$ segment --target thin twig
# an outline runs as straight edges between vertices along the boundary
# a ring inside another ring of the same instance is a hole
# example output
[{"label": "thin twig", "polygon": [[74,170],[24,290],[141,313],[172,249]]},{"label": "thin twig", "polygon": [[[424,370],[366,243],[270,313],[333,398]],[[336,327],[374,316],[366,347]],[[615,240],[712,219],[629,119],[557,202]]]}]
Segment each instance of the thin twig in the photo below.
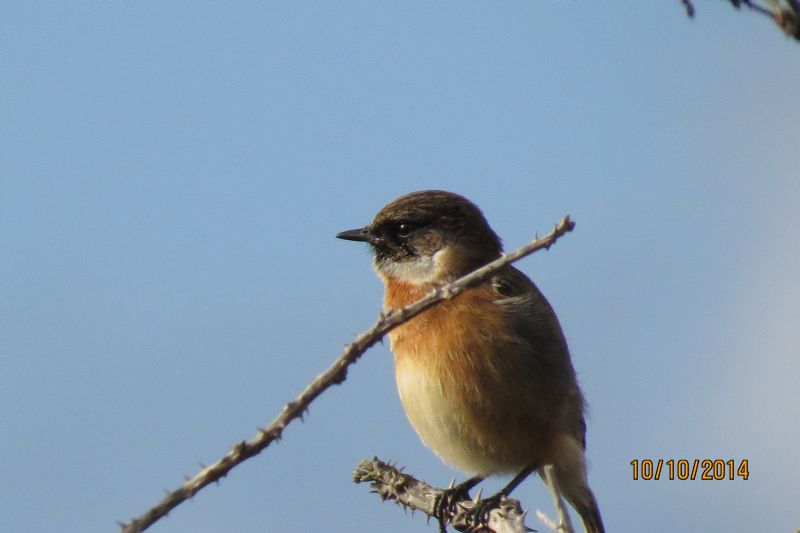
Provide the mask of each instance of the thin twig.
[{"label": "thin twig", "polygon": [[750,9],[758,13],[772,18],[773,14],[771,10],[753,2],[752,0],[740,0],[736,3],[738,8],[738,4],[744,5]]},{"label": "thin twig", "polygon": [[555,474],[553,465],[547,465],[539,471],[545,483],[550,490],[551,495],[553,499],[553,503],[557,513],[558,519],[556,526],[553,530],[559,533],[574,533],[574,529],[560,489],[558,485],[558,481]]},{"label": "thin twig", "polygon": [[488,278],[500,269],[541,249],[548,249],[559,238],[574,228],[574,223],[566,215],[547,236],[540,238],[448,284],[438,288],[416,302],[404,308],[380,315],[376,323],[367,331],[357,336],[351,344],[347,345],[341,356],[326,370],[314,379],[294,401],[289,402],[270,424],[260,429],[257,435],[248,441],[243,441],[233,446],[230,452],[213,464],[205,468],[178,488],[171,492],[155,506],[126,524],[121,524],[121,533],[140,533],[162,518],[179,505],[192,497],[206,486],[224,477],[236,466],[259,453],[281,437],[283,430],[294,420],[301,417],[315,399],[330,386],[342,383],[346,378],[347,368],[361,357],[364,352],[380,340],[389,331],[442,301],[456,297],[470,287]]},{"label": "thin twig", "polygon": [[687,16],[691,19],[693,17],[695,13],[695,9],[693,4],[691,0],[679,0],[685,8]]}]

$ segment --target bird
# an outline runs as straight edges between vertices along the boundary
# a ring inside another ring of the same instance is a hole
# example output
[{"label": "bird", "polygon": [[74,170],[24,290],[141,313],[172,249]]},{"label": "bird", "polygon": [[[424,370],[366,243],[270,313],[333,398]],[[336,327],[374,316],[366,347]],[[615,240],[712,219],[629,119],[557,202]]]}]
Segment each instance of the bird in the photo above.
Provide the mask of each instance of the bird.
[{"label": "bird", "polygon": [[[389,332],[398,393],[406,415],[422,442],[447,464],[473,477],[450,489],[450,496],[461,496],[488,476],[517,474],[493,499],[509,493],[534,470],[544,479],[552,471],[551,487],[579,513],[587,533],[605,533],[599,507],[587,480],[585,402],[576,377],[565,337],[555,312],[540,290],[523,272],[509,265],[487,280],[419,314]],[[373,253],[373,268],[384,284],[383,313],[405,307],[438,288],[502,256],[502,242],[477,206],[462,195],[442,190],[424,190],[403,195],[384,206],[367,226],[338,233],[337,238],[368,243]],[[444,510],[439,509],[440,530],[444,531]]]}]

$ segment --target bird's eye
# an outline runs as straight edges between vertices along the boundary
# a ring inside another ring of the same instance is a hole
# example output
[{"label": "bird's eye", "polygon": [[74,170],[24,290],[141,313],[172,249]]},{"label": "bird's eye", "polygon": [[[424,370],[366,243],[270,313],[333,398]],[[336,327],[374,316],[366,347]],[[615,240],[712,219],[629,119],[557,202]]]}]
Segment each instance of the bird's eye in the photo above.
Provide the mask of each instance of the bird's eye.
[{"label": "bird's eye", "polygon": [[416,228],[414,224],[406,222],[401,222],[397,227],[396,233],[399,237],[404,238],[410,236],[411,234]]},{"label": "bird's eye", "polygon": [[515,287],[511,281],[498,276],[492,280],[492,284],[495,290],[502,296],[506,297],[510,297],[514,296],[517,291]]}]

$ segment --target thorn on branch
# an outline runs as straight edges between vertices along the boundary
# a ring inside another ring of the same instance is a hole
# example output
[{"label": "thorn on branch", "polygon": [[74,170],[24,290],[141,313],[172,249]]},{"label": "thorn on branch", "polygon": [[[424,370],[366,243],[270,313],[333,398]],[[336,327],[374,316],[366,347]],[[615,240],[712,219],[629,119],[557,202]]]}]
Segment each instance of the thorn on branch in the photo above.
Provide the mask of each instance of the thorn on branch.
[{"label": "thorn on branch", "polygon": [[345,367],[341,367],[340,371],[334,376],[332,383],[334,385],[339,385],[343,383],[346,379],[347,377],[347,368]]},{"label": "thorn on branch", "polygon": [[[357,483],[369,482],[372,490],[384,501],[389,499],[406,509],[422,511],[428,519],[433,518],[436,501],[444,494],[445,489],[436,488],[401,471],[387,463],[376,458],[372,460],[360,462],[353,474],[353,480]],[[453,503],[452,514],[446,521],[459,531],[506,531],[510,533],[526,533],[531,530],[524,523],[526,513],[522,511],[519,501],[504,497],[491,506],[487,506],[488,513],[477,519],[470,511],[481,502],[480,491],[475,499],[464,499]]]},{"label": "thorn on branch", "polygon": [[244,451],[246,446],[246,442],[245,441],[241,441],[233,446],[232,448],[232,452],[237,455],[242,455]]}]

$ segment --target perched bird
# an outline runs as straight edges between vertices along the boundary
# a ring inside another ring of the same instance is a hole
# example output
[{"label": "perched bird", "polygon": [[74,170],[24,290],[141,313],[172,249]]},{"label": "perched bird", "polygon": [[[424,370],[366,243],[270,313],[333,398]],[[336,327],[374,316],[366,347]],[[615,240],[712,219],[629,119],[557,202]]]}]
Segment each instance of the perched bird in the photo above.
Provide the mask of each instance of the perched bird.
[{"label": "perched bird", "polygon": [[[605,532],[598,506],[586,479],[584,403],[562,330],[552,307],[530,279],[509,265],[489,280],[427,310],[389,333],[395,366],[397,387],[406,415],[422,441],[446,463],[475,477],[452,489],[463,494],[489,474],[518,474],[501,493],[505,495],[534,470],[544,477],[549,464],[558,489],[580,515],[587,533]],[[447,283],[501,256],[501,242],[478,207],[459,194],[433,190],[409,193],[383,207],[368,226],[339,233],[338,238],[369,243],[374,253],[374,268],[385,285],[383,307],[386,312],[411,304],[438,286]]]}]

